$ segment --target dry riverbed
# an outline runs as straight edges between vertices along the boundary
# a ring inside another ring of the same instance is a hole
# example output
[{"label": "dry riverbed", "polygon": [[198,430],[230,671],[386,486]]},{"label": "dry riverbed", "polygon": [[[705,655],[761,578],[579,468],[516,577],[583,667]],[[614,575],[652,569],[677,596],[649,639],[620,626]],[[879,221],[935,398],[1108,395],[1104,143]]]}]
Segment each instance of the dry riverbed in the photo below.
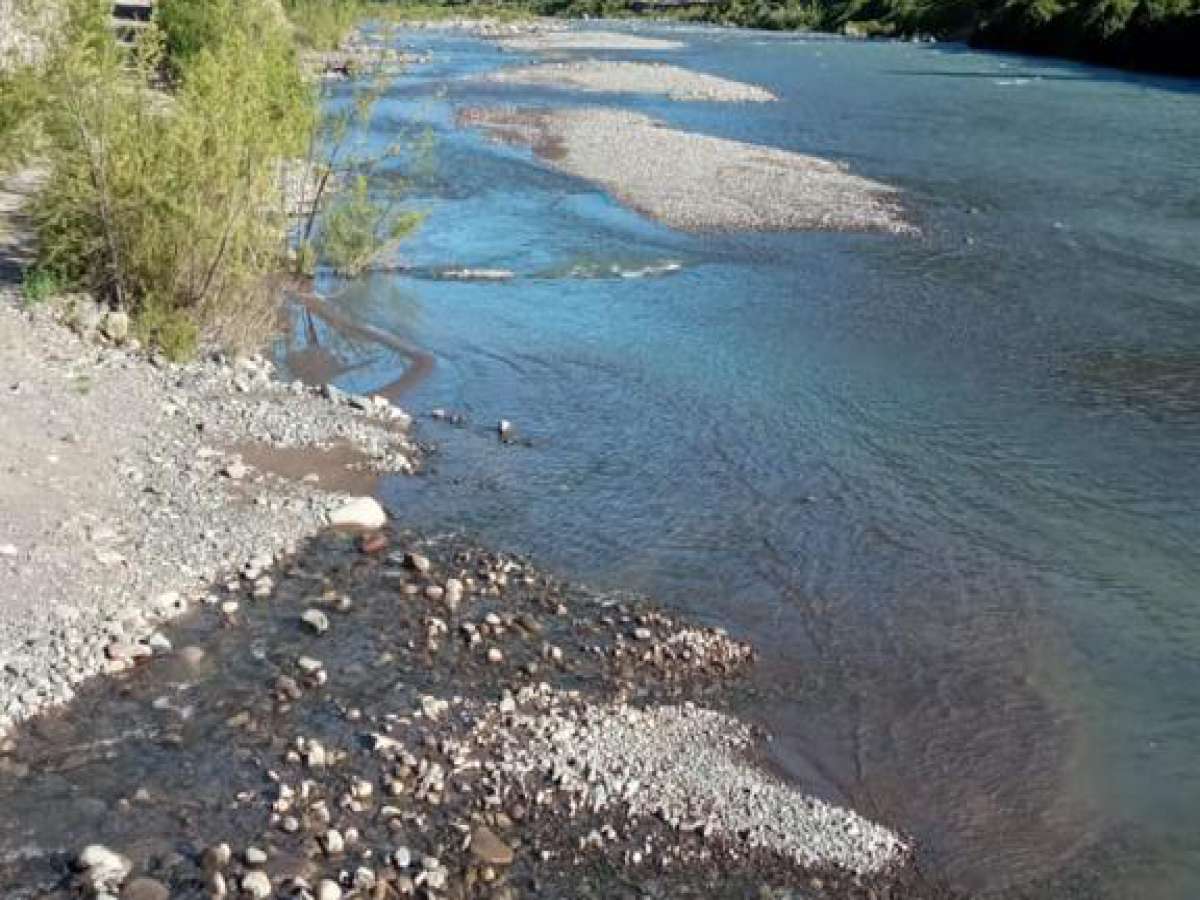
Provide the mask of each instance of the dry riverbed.
[{"label": "dry riverbed", "polygon": [[661,63],[588,60],[506,68],[487,75],[484,79],[497,83],[543,86],[603,93],[634,93],[662,95],[672,100],[722,102],[768,102],[778,99],[770,92],[760,87]]},{"label": "dry riverbed", "polygon": [[904,217],[896,189],[851,173],[843,166],[831,161],[772,148],[671,129],[644,115],[611,108],[557,109],[468,108],[460,111],[459,123],[483,128],[501,140],[530,147],[551,166],[602,186],[623,203],[671,227],[689,231],[767,231],[806,230],[916,234],[916,230]]}]

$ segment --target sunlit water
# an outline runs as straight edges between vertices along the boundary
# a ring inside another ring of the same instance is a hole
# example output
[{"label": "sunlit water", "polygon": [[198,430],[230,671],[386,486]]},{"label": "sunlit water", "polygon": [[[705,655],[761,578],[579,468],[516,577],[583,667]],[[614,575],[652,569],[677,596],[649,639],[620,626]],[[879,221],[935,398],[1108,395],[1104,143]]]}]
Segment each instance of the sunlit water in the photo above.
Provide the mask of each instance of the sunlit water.
[{"label": "sunlit water", "polygon": [[[413,205],[429,215],[401,257],[427,276],[377,275],[349,287],[342,308],[435,354],[434,373],[403,400],[415,412],[444,407],[468,416],[466,427],[428,422],[423,434],[441,445],[432,477],[387,485],[387,498],[402,518],[427,528],[460,527],[606,588],[644,591],[753,638],[765,652],[761,676],[777,698],[759,711],[775,733],[778,763],[816,789],[914,834],[934,864],[963,887],[1006,895],[1183,898],[1200,896],[1200,149],[1200,85],[961,49],[674,28],[684,51],[595,55],[663,60],[771,88],[780,103],[733,106],[471,84],[463,76],[528,59],[456,34],[402,34],[400,44],[433,51],[432,61],[394,82],[373,120],[378,145],[432,131],[435,171],[417,181]],[[624,209],[600,191],[453,123],[460,106],[505,103],[536,105],[609,103],[644,111],[679,127],[834,158],[901,189],[922,239],[811,234],[698,236],[673,232]],[[396,378],[405,361],[382,350],[324,335],[354,366],[339,383],[363,390]],[[440,267],[510,268],[511,282],[460,282],[427,277]],[[501,446],[493,430],[499,417],[513,420],[525,442]]]}]

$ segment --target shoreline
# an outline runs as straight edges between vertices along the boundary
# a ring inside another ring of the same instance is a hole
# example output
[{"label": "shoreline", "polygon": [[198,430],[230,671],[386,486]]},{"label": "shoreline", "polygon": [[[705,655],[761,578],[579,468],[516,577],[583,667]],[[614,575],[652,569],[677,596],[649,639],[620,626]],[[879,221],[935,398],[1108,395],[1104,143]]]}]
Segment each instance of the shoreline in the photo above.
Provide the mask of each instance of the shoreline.
[{"label": "shoreline", "polygon": [[[74,866],[73,882],[101,896],[111,887],[207,883],[250,892],[305,880],[349,887],[385,883],[401,891],[475,878],[502,888],[510,877],[559,878],[603,864],[689,889],[700,877],[786,897],[789,885],[821,880],[826,898],[864,898],[873,885],[920,884],[910,896],[933,897],[915,868],[908,840],[769,774],[759,758],[764,735],[742,724],[724,697],[754,659],[751,647],[641,600],[617,607],[540,573],[528,563],[461,543],[448,548],[384,527],[369,515],[349,534],[328,528],[354,498],[326,492],[308,478],[282,480],[219,447],[235,436],[309,453],[348,433],[360,451],[374,449],[373,470],[405,471],[416,454],[405,415],[382,401],[275,382],[266,361],[206,362],[180,366],[149,360],[96,332],[74,333],[48,309],[19,313],[12,290],[1,292],[0,329],[6,347],[21,342],[39,373],[86,370],[94,383],[72,409],[72,419],[93,419],[105,437],[81,436],[81,451],[112,439],[111,427],[136,432],[142,475],[156,506],[165,497],[171,512],[139,523],[140,545],[122,543],[131,512],[120,506],[72,506],[115,527],[75,549],[116,553],[139,587],[113,585],[123,619],[102,618],[96,637],[65,644],[70,657],[90,645],[95,665],[59,672],[45,643],[33,645],[37,666],[69,689],[22,705],[0,743],[0,792],[10,810],[31,803],[25,820],[54,832],[59,823],[37,819],[41,778],[62,770],[61,728],[69,728],[79,759],[63,772],[85,796],[98,768],[111,765],[124,793],[109,818],[145,797],[165,812],[189,801],[186,782],[177,794],[142,763],[162,741],[211,761],[268,726],[278,775],[255,793],[262,808],[250,831],[212,839],[165,870],[105,828],[69,832],[72,848],[54,844],[0,865],[0,886],[47,888]],[[370,680],[358,682],[354,641],[335,643],[360,608],[369,618],[357,627],[411,656],[408,691],[439,670],[436,690],[416,698],[416,717],[374,695]],[[389,857],[371,798],[389,794],[427,812],[417,846],[431,862],[374,864]],[[385,764],[423,751],[436,737],[443,780],[393,786]],[[447,792],[448,781],[479,771],[470,760],[488,760],[490,790],[500,789],[507,812],[479,814],[470,791]],[[333,702],[359,733],[376,728],[373,753],[306,718],[290,724],[293,709],[316,715]],[[539,787],[549,746],[594,759],[580,774]],[[237,673],[250,654],[244,634],[279,674],[266,684]],[[332,820],[321,819],[344,785],[347,765],[362,794]],[[40,598],[49,599],[46,570],[21,547],[13,570],[40,582]],[[375,421],[398,423],[405,462],[393,459]],[[41,385],[18,370],[26,389],[8,401],[41,403]],[[309,651],[292,624],[306,605],[304,621],[320,626]],[[711,768],[706,799],[689,780],[698,761]],[[230,839],[237,857],[215,867],[203,860]],[[457,821],[476,822],[466,847],[448,841]],[[357,849],[329,853],[334,829],[342,842],[354,830]],[[313,765],[318,740],[344,762]],[[258,710],[247,720],[227,707],[230,695]],[[288,816],[303,781],[315,800]],[[359,864],[348,884],[338,876],[351,851]],[[72,592],[71,607],[86,613],[92,595]],[[390,614],[398,590],[412,614]],[[739,783],[755,801],[732,804]],[[196,546],[216,548],[216,556],[192,557]],[[309,586],[316,577],[327,586],[318,600]],[[158,701],[176,694],[189,700],[185,707]],[[781,832],[774,824],[781,816],[795,824]],[[96,752],[116,739],[120,752]],[[127,494],[127,480],[105,485]],[[121,418],[107,405],[119,395]],[[576,822],[581,799],[591,811]],[[149,816],[146,827],[170,828]],[[105,736],[124,722],[119,739]]]},{"label": "shoreline", "polygon": [[[336,329],[391,347],[411,361],[404,374],[370,398],[276,381],[266,359],[218,360],[179,366],[144,357],[93,307],[15,312],[16,292],[0,288],[0,333],[29,363],[11,400],[64,402],[49,385],[52,375],[89,383],[67,411],[97,428],[68,442],[85,454],[113,448],[115,472],[81,471],[110,493],[58,497],[67,514],[118,524],[84,529],[84,546],[70,548],[47,538],[45,548],[74,565],[81,550],[130,575],[133,587],[113,579],[98,622],[71,622],[61,656],[49,640],[31,645],[22,682],[1,686],[0,721],[0,796],[32,775],[81,771],[79,791],[111,757],[94,755],[109,721],[132,715],[149,735],[119,738],[115,766],[164,743],[204,757],[253,746],[254,787],[232,797],[255,817],[249,833],[214,837],[163,864],[96,825],[90,847],[40,849],[17,862],[18,877],[58,879],[72,866],[71,884],[101,898],[136,885],[157,898],[168,884],[261,897],[316,884],[318,898],[439,892],[459,884],[471,896],[516,897],[521,879],[573,889],[576,874],[607,867],[617,874],[596,876],[597,898],[643,877],[690,892],[713,879],[782,900],[797,886],[829,898],[952,896],[921,878],[910,840],[847,809],[827,804],[765,771],[761,757],[765,735],[739,721],[726,693],[754,660],[750,646],[643,601],[615,607],[575,593],[526,562],[460,543],[450,550],[387,526],[375,500],[323,490],[317,455],[328,452],[340,468],[412,475],[424,451],[407,433],[411,418],[387,402],[428,375],[435,358],[385,331],[349,319],[313,292],[297,292],[296,301]],[[391,641],[386,671],[402,671],[413,705],[377,698],[364,661],[332,643],[344,631]],[[129,791],[105,810],[110,818],[142,806],[183,809],[190,798],[136,768],[120,772]],[[43,559],[20,546],[0,556],[4,577],[44,580]],[[23,423],[35,454],[56,437],[31,423],[56,419],[44,408]],[[63,767],[55,728],[68,727],[85,762]],[[301,461],[285,480],[271,473],[271,447],[298,453]],[[74,461],[50,452],[32,484],[50,483]],[[260,652],[272,669],[271,681],[248,679],[238,667]],[[265,452],[260,468],[247,464],[236,448],[248,440]],[[208,686],[224,677],[242,710],[226,715],[228,698]],[[86,620],[93,593],[63,591]],[[228,738],[210,747],[193,722],[206,722]],[[0,860],[0,885],[14,884],[9,856]],[[322,655],[296,655],[298,632]],[[59,662],[96,650],[81,668]],[[309,453],[318,479],[300,474]],[[230,753],[231,770],[247,761]]]},{"label": "shoreline", "polygon": [[304,308],[325,321],[336,330],[345,335],[356,335],[395,351],[410,361],[400,377],[377,388],[372,394],[394,401],[429,377],[436,365],[436,357],[391,333],[343,315],[334,308],[331,302],[312,291],[298,289],[291,294]]},{"label": "shoreline", "polygon": [[[470,897],[567,896],[611,897],[622,886],[648,879],[677,896],[794,898],[798,886],[831,900],[958,897],[924,875],[908,841],[854,814],[806,795],[762,764],[765,733],[740,722],[728,699],[754,661],[749,646],[640,599],[613,603],[540,572],[524,558],[494,553],[456,536],[429,539],[390,527],[348,535],[325,530],[260,570],[272,585],[266,593],[244,577],[222,607],[201,606],[167,632],[185,649],[143,660],[134,668],[83,687],[84,717],[69,707],[0,740],[0,798],[27,823],[24,856],[0,864],[0,886],[52,891],[70,868],[79,887],[116,893],[124,885],[195,885],[172,896],[199,898],[218,885],[233,893],[331,883],[369,897],[437,896],[462,884]],[[98,770],[124,793],[104,825],[74,835],[75,845],[42,847],[39,835],[58,826],[36,812],[42,791],[38,766],[48,764],[84,792]],[[163,839],[180,845],[173,813],[194,796],[193,776],[179,780],[174,769],[192,772],[202,760],[229,775],[201,780],[211,801],[198,827],[186,825],[189,848],[163,867],[152,854]],[[120,755],[105,754],[110,729],[120,734]],[[364,639],[382,655],[373,661],[360,655]],[[324,572],[323,595],[313,595],[312,580]],[[187,707],[150,700],[178,695]],[[63,753],[81,758],[62,771]],[[255,646],[268,667],[250,659]],[[380,883],[394,892],[370,893]]]}]

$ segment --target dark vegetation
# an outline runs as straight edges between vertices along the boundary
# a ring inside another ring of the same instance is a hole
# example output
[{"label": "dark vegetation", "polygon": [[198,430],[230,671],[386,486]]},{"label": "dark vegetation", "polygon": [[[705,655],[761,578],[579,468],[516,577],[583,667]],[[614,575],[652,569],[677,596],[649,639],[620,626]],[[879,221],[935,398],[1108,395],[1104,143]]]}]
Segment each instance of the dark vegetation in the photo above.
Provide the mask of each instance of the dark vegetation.
[{"label": "dark vegetation", "polygon": [[[516,5],[547,15],[620,17],[640,14],[775,30],[808,29],[869,36],[932,37],[967,41],[974,46],[1067,57],[1116,66],[1200,77],[1200,0],[526,0]],[[469,10],[470,3],[450,6]]]}]

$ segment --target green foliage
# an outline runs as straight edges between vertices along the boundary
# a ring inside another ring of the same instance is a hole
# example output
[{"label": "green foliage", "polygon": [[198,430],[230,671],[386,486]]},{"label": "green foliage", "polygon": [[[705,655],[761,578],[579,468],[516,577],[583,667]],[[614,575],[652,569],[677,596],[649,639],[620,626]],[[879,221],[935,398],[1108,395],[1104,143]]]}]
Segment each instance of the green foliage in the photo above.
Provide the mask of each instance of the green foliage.
[{"label": "green foliage", "polygon": [[419,227],[422,217],[418,213],[407,211],[395,213],[392,204],[370,194],[367,177],[360,175],[354,179],[353,186],[336,197],[325,212],[314,248],[321,259],[340,273],[352,275],[357,274]]},{"label": "green foliage", "polygon": [[[287,224],[278,189],[279,159],[302,152],[314,115],[314,95],[300,75],[285,22],[265,17],[266,4],[245,0],[230,8],[224,0],[204,0],[227,27],[220,34],[174,42],[187,53],[171,60],[177,90],[171,97],[154,88],[171,36],[152,26],[140,44],[133,65],[111,40],[98,45],[69,39],[61,44],[36,83],[35,116],[50,177],[32,209],[38,233],[39,265],[132,313],[136,329],[174,355],[188,352],[202,324],[230,344],[257,344],[274,325],[274,304],[266,280],[278,268]],[[72,13],[90,5],[73,0]]]},{"label": "green foliage", "polygon": [[39,266],[35,266],[26,270],[23,274],[22,291],[25,304],[29,306],[40,304],[62,292],[61,280],[57,273]]},{"label": "green foliage", "polygon": [[410,180],[393,172],[397,163],[402,161],[410,175],[423,178],[431,167],[434,148],[431,131],[426,129],[408,144],[402,140],[382,150],[370,144],[371,122],[378,101],[389,81],[377,72],[375,78],[359,78],[349,102],[325,104],[329,109],[312,131],[304,181],[311,186],[310,196],[297,237],[296,273],[310,276],[320,264],[346,275],[355,275],[368,268],[420,226],[422,215],[400,208]]},{"label": "green foliage", "polygon": [[288,17],[296,29],[296,39],[301,45],[318,50],[328,50],[336,48],[359,21],[367,15],[369,7],[365,0],[285,0],[284,7]]},{"label": "green foliage", "polygon": [[862,35],[923,35],[971,40],[972,44],[1075,57],[1116,65],[1200,76],[1200,0],[721,0],[680,7],[657,7],[642,0],[532,0],[533,9],[544,15],[644,15],[770,29],[816,29]]},{"label": "green foliage", "polygon": [[158,348],[171,361],[184,361],[195,354],[199,338],[199,326],[185,311],[177,309],[169,302],[163,302],[153,298],[147,298],[134,322],[133,332],[144,345]]},{"label": "green foliage", "polygon": [[378,0],[371,0],[366,6],[367,18],[398,22],[413,21],[434,21],[453,18],[470,18],[491,19],[499,21],[522,21],[530,18],[537,13],[536,3],[523,0],[508,2],[501,0],[467,0],[449,3]]}]

